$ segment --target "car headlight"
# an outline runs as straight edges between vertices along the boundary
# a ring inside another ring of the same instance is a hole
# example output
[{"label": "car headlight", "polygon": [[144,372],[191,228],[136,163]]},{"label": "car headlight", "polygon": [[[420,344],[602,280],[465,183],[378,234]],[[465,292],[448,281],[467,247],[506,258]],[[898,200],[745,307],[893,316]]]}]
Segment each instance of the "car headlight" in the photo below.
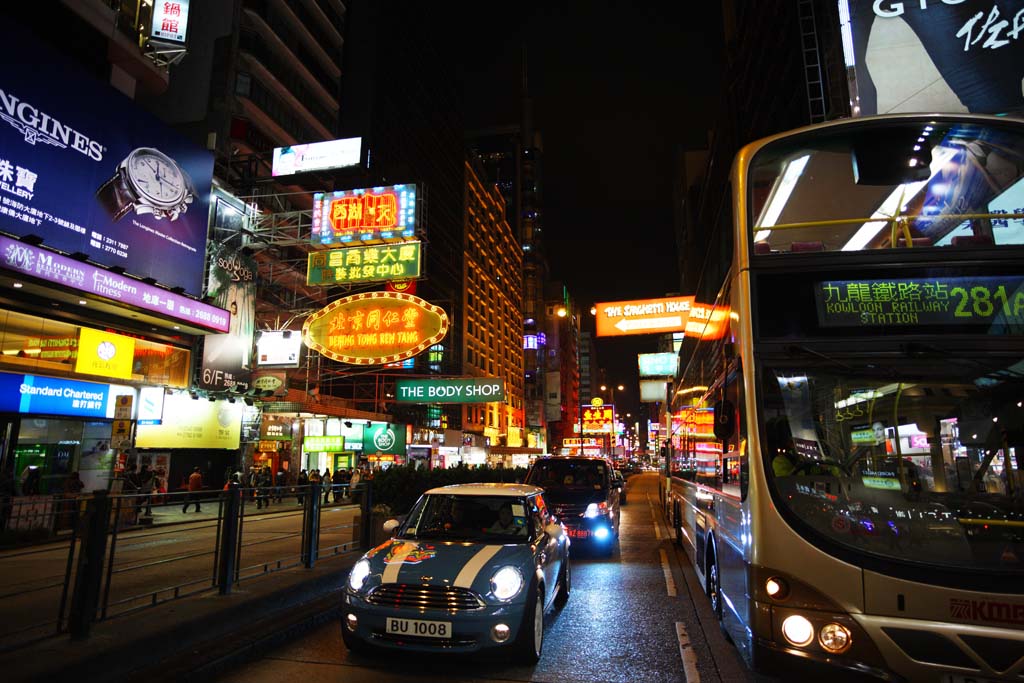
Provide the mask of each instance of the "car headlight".
[{"label": "car headlight", "polygon": [[514,597],[522,590],[524,583],[523,575],[517,568],[510,566],[506,566],[495,572],[490,581],[491,590],[494,596],[498,599],[504,601],[508,600]]},{"label": "car headlight", "polygon": [[349,587],[354,591],[359,591],[362,587],[366,579],[370,573],[370,562],[366,559],[360,559],[352,568],[348,580]]}]

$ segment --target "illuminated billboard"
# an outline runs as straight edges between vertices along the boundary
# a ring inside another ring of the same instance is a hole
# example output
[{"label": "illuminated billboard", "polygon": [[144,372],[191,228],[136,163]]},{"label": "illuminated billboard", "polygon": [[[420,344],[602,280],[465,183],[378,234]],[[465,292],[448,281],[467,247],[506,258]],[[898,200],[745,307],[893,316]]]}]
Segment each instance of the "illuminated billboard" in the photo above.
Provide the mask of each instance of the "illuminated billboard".
[{"label": "illuminated billboard", "polygon": [[366,246],[355,246],[316,252],[308,254],[307,285],[330,285],[398,280],[406,280],[419,277],[421,273],[421,243],[417,240],[406,242]]},{"label": "illuminated billboard", "polygon": [[615,410],[613,405],[605,404],[600,406],[590,405],[581,406],[582,414],[582,430],[584,434],[591,433],[601,433],[610,434],[614,432],[614,424]]},{"label": "illuminated billboard", "polygon": [[663,380],[640,380],[640,398],[641,402],[662,402],[666,401],[667,391],[667,381]]},{"label": "illuminated billboard", "polygon": [[693,303],[685,329],[686,337],[698,339],[719,339],[725,336],[729,328],[729,321],[730,311],[728,307],[718,307],[708,304]]},{"label": "illuminated billboard", "polygon": [[178,44],[185,44],[187,37],[189,6],[189,0],[158,0],[153,3],[152,16],[150,24],[150,39]]},{"label": "illuminated billboard", "polygon": [[188,393],[178,393],[165,396],[162,424],[138,424],[136,434],[136,448],[200,448],[235,449],[239,447],[244,404],[218,400],[214,402],[192,400]]},{"label": "illuminated billboard", "polygon": [[396,380],[396,402],[417,403],[469,403],[500,402],[505,400],[505,391],[504,380],[499,378],[469,378],[467,379],[436,379],[422,380],[402,379]]},{"label": "illuminated billboard", "polygon": [[334,169],[359,165],[361,154],[361,138],[349,138],[306,144],[294,145],[273,149],[272,176],[283,176],[306,172]]},{"label": "illuminated billboard", "polygon": [[295,368],[299,366],[301,347],[301,336],[297,331],[287,330],[278,330],[274,331],[261,331],[257,339],[257,365],[261,367],[274,367]]},{"label": "illuminated billboard", "polygon": [[599,337],[680,332],[685,329],[694,296],[601,303],[596,304],[596,333]]},{"label": "illuminated billboard", "polygon": [[302,336],[306,346],[338,362],[360,365],[373,365],[397,362],[417,355],[443,339],[449,329],[449,319],[444,310],[413,295],[394,292],[367,292],[339,299],[308,317],[303,325]]},{"label": "illuminated billboard", "polygon": [[998,114],[1024,111],[1020,65],[1024,63],[1024,40],[1019,40],[1024,15],[1017,8],[1019,4],[989,0],[947,0],[929,2],[908,0],[841,0],[839,6],[845,61],[849,74],[853,116],[903,112],[964,112]]},{"label": "illuminated billboard", "polygon": [[674,353],[652,353],[648,354],[638,354],[639,377],[660,377],[675,376],[678,370],[678,356]]},{"label": "illuminated billboard", "polygon": [[399,241],[413,238],[417,229],[417,188],[413,183],[367,189],[344,190],[327,193],[315,193],[312,212],[312,243],[319,245],[374,243],[385,241]]}]

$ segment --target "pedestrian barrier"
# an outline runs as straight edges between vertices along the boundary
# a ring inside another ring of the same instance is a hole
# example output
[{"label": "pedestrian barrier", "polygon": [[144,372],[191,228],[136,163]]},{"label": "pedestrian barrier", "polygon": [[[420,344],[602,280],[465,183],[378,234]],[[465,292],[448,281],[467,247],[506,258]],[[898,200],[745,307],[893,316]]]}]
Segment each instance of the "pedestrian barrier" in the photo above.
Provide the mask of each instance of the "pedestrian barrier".
[{"label": "pedestrian barrier", "polygon": [[282,570],[313,566],[318,561],[347,555],[367,546],[371,496],[365,483],[356,488],[360,506],[353,505],[349,490],[335,491],[335,504],[325,508],[320,487],[313,483],[307,491],[293,488],[270,491],[235,487],[219,492],[209,492],[200,500],[202,512],[181,513],[186,494],[166,494],[155,502],[149,494],[111,494],[103,491],[71,497],[37,496],[4,499],[0,530],[7,545],[20,544],[0,551],[0,574],[6,578],[0,597],[0,651],[13,650],[45,638],[66,634],[77,639],[87,638],[94,623],[170,603],[183,597],[204,593],[228,594],[238,585]]}]

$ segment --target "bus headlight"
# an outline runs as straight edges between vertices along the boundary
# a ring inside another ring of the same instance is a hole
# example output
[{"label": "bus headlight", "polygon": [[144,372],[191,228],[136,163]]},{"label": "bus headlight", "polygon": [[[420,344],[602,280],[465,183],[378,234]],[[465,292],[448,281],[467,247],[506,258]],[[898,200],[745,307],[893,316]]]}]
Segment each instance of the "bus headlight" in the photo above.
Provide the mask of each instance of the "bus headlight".
[{"label": "bus headlight", "polygon": [[788,594],[788,585],[781,577],[769,577],[765,583],[765,590],[769,597],[776,600],[784,600]]},{"label": "bus headlight", "polygon": [[810,621],[801,615],[794,614],[787,617],[782,623],[781,629],[784,636],[790,643],[799,647],[803,647],[811,643],[814,637],[814,628]]},{"label": "bus headlight", "polygon": [[840,624],[832,622],[827,624],[821,628],[818,636],[819,644],[826,650],[831,653],[836,654],[846,651],[852,644],[852,634],[848,628]]}]

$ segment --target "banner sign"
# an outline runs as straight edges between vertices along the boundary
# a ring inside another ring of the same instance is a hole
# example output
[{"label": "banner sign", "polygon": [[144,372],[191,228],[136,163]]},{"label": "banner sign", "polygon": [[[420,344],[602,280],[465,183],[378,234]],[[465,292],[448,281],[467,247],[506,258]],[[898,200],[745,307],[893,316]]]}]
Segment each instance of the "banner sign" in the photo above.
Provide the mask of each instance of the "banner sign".
[{"label": "banner sign", "polygon": [[329,436],[305,436],[303,440],[303,450],[308,453],[313,452],[337,452],[345,450],[345,437],[342,435],[333,435]]},{"label": "banner sign", "polygon": [[132,374],[135,346],[135,339],[131,337],[84,327],[80,329],[75,369],[76,373],[97,375],[121,379],[131,379]]},{"label": "banner sign", "polygon": [[339,299],[308,317],[303,325],[302,338],[306,346],[338,362],[360,365],[374,365],[395,362],[418,355],[446,337],[449,325],[448,315],[442,309],[412,295],[393,292],[367,292]]},{"label": "banner sign", "polygon": [[887,329],[929,325],[990,326],[989,333],[999,331],[1019,333],[1024,329],[1024,276],[1008,276],[938,277],[908,279],[884,278],[869,280],[816,282],[814,291],[819,324],[823,327],[864,327],[881,332]]},{"label": "banner sign", "polygon": [[32,375],[0,373],[0,412],[71,416],[87,418],[114,418],[116,398],[123,395],[135,395],[131,387]]},{"label": "banner sign", "polygon": [[273,152],[272,176],[281,176],[307,172],[357,166],[360,162],[362,139],[357,137],[312,143],[287,146],[282,148],[275,148]]},{"label": "banner sign", "polygon": [[413,183],[367,189],[346,190],[329,193],[315,193],[312,214],[312,244],[330,245],[350,243],[354,244],[404,240],[413,238],[418,227],[417,216],[417,188]]},{"label": "banner sign", "polygon": [[408,242],[370,246],[357,246],[312,253],[308,255],[307,278],[307,285],[330,285],[398,280],[407,280],[420,277],[421,271],[421,243],[415,240]]},{"label": "banner sign", "polygon": [[48,247],[70,254],[77,253],[96,263],[142,277],[150,277],[169,288],[180,287],[188,294],[200,297],[205,257],[213,155],[139,108],[116,89],[98,80],[9,20],[0,29],[4,49],[12,55],[32,55],[31,66],[11,64],[0,77],[0,230],[18,236],[35,235]]},{"label": "banner sign", "polygon": [[503,379],[493,378],[464,379],[396,380],[396,402],[413,403],[471,403],[500,402],[505,400],[505,388]]},{"label": "banner sign", "polygon": [[0,235],[0,266],[35,278],[145,310],[201,328],[221,332],[228,332],[230,314],[224,310],[112,272]]},{"label": "banner sign", "polygon": [[852,76],[850,92],[854,116],[902,112],[964,112],[998,114],[1024,111],[1024,92],[1021,87],[1021,66],[1024,62],[1024,41],[1020,37],[1024,19],[1018,3],[1001,0],[843,0],[840,4],[840,18],[846,65]]},{"label": "banner sign", "polygon": [[678,371],[678,355],[674,353],[669,353],[660,353],[638,354],[639,377],[659,377],[674,376]]},{"label": "banner sign", "polygon": [[363,453],[367,455],[376,454],[390,454],[406,456],[406,433],[405,426],[386,423],[374,423],[368,428],[364,429],[363,438]]},{"label": "banner sign", "polygon": [[231,403],[221,400],[213,402],[193,400],[186,392],[166,396],[163,422],[159,425],[137,425],[135,444],[137,448],[180,448],[235,449],[239,448],[243,410],[244,406],[241,402]]},{"label": "banner sign", "polygon": [[670,297],[655,299],[625,301],[596,304],[596,333],[599,337],[680,332],[685,329],[694,297]]}]

